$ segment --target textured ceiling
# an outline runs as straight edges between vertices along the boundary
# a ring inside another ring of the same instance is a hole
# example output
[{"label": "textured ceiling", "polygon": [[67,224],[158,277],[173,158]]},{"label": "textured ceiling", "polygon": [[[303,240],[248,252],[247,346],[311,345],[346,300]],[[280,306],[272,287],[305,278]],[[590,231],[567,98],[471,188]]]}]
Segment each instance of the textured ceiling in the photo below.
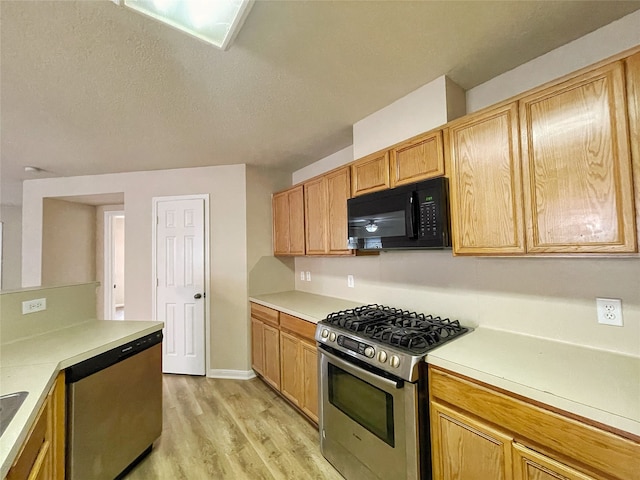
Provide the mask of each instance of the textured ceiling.
[{"label": "textured ceiling", "polygon": [[2,203],[19,203],[19,180],[27,178],[22,167],[33,164],[48,171],[37,177],[74,175],[241,163],[278,166],[292,171],[351,144],[352,124],[445,73],[466,90],[640,8],[640,2],[583,1],[443,1],[257,1],[230,50],[225,53],[160,23],[106,1],[1,1],[0,6],[0,100]]}]

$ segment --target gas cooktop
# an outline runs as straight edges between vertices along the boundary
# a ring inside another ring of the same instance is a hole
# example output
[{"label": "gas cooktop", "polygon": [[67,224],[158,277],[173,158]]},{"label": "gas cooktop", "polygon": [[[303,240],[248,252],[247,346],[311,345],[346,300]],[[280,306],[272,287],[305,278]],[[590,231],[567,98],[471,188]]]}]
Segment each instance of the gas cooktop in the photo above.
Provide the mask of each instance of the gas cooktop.
[{"label": "gas cooktop", "polygon": [[325,319],[319,322],[316,331],[316,340],[321,344],[346,354],[360,361],[409,381],[417,381],[417,365],[424,357],[428,351],[460,335],[466,333],[469,329],[460,325],[459,321],[403,310],[381,305],[374,304],[329,314]]}]

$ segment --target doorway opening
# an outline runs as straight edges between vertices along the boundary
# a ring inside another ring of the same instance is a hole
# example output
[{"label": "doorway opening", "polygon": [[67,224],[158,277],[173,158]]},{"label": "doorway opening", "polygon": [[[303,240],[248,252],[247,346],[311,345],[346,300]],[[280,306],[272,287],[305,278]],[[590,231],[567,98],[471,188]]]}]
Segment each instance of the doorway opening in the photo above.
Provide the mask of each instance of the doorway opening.
[{"label": "doorway opening", "polygon": [[104,320],[125,320],[125,284],[124,280],[125,260],[125,218],[124,211],[119,210],[117,211],[104,211]]}]

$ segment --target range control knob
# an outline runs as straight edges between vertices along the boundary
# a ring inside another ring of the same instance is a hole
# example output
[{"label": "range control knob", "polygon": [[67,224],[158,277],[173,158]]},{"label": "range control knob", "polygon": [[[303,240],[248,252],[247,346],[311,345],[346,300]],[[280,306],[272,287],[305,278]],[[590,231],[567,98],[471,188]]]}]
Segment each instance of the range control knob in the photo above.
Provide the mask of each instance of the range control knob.
[{"label": "range control knob", "polygon": [[384,351],[380,351],[377,357],[379,362],[384,363],[386,362],[387,358],[387,353]]},{"label": "range control knob", "polygon": [[390,358],[390,362],[389,362],[392,368],[398,368],[400,364],[400,360],[398,356],[394,355],[393,354]]},{"label": "range control knob", "polygon": [[333,332],[332,331],[329,335],[329,340],[332,342],[336,340],[336,334]]},{"label": "range control knob", "polygon": [[365,356],[366,356],[369,358],[373,358],[375,354],[375,351],[373,347],[366,347],[364,351]]},{"label": "range control knob", "polygon": [[329,335],[329,331],[325,328],[326,329],[322,329],[321,333],[321,337],[323,338],[327,338]]}]

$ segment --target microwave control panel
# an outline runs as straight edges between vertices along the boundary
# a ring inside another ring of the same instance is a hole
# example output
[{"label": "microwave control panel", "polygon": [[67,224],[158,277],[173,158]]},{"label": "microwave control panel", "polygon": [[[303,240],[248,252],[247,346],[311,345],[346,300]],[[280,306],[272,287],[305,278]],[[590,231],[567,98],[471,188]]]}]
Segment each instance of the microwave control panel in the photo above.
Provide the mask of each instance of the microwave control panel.
[{"label": "microwave control panel", "polygon": [[433,196],[423,194],[420,199],[419,208],[419,237],[438,237],[437,205]]}]

